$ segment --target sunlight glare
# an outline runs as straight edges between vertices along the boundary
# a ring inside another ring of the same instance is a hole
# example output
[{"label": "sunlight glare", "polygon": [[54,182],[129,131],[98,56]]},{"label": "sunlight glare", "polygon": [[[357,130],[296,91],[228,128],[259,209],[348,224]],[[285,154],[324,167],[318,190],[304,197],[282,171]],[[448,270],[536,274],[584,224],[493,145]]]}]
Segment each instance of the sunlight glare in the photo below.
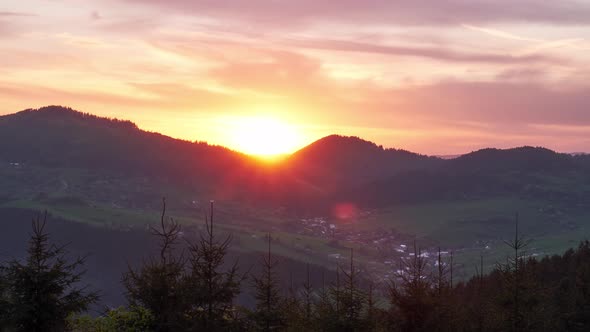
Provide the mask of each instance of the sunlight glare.
[{"label": "sunlight glare", "polygon": [[248,154],[263,157],[273,157],[292,153],[301,146],[302,138],[300,133],[295,126],[289,124],[278,119],[267,117],[245,117],[233,122],[231,130],[233,139],[233,147],[242,152]]}]

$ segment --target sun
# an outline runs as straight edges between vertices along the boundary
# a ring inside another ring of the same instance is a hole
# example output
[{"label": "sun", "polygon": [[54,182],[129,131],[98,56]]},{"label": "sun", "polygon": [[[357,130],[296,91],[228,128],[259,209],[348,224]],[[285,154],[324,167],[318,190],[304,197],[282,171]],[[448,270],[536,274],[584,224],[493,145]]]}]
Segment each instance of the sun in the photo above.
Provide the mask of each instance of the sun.
[{"label": "sun", "polygon": [[301,147],[302,141],[302,136],[295,126],[275,118],[269,117],[245,117],[235,121],[231,125],[232,144],[234,148],[244,153],[256,156],[269,158],[292,153],[297,149]]}]

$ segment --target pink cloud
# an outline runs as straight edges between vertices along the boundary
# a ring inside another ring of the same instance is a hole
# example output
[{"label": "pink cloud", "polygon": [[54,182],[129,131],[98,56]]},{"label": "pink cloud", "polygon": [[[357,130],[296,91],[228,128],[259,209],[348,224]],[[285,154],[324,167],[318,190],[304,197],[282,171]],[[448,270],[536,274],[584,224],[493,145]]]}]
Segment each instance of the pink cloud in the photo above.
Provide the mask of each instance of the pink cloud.
[{"label": "pink cloud", "polygon": [[[344,82],[328,76],[324,71],[321,62],[300,53],[265,49],[257,49],[257,61],[250,59],[226,63],[210,71],[208,75],[224,86],[255,91],[264,94],[274,94],[297,100],[305,100],[327,114],[338,117],[338,121],[348,121],[354,123],[360,117],[353,114],[366,115],[366,109],[376,115],[374,123],[382,123],[382,117],[392,113],[399,118],[409,117],[428,119],[444,119],[452,121],[498,124],[521,124],[545,122],[554,123],[590,123],[590,114],[587,110],[587,101],[590,97],[590,86],[572,79],[570,83],[543,83],[539,78],[545,74],[539,67],[522,66],[506,71],[501,71],[492,81],[450,80],[392,88],[385,87],[368,81]],[[336,115],[342,112],[348,112],[349,118]]]},{"label": "pink cloud", "polygon": [[377,89],[365,91],[364,101],[354,106],[361,114],[363,109],[372,109],[373,125],[388,124],[394,127],[402,120],[412,119],[414,123],[401,122],[411,127],[452,128],[456,126],[463,128],[467,126],[476,131],[488,131],[497,135],[510,130],[523,130],[521,134],[526,134],[525,127],[531,124],[547,124],[569,126],[590,126],[590,114],[587,110],[587,101],[590,97],[590,89],[579,87],[565,87],[558,89],[535,83],[487,82],[441,82],[428,85],[391,89]]},{"label": "pink cloud", "polygon": [[287,44],[298,47],[337,51],[371,53],[401,56],[408,56],[428,58],[442,61],[453,62],[471,62],[503,64],[511,64],[515,63],[526,64],[543,62],[552,63],[559,63],[565,61],[544,55],[535,55],[517,56],[502,54],[474,52],[460,52],[447,49],[442,46],[432,47],[391,45],[375,44],[343,40],[314,40],[310,39],[304,40],[300,39],[298,40],[289,40]]},{"label": "pink cloud", "polygon": [[25,17],[36,16],[35,14],[20,12],[4,11],[0,11],[0,17]]},{"label": "pink cloud", "polygon": [[490,81],[450,80],[392,88],[376,84],[369,81],[343,82],[328,76],[319,61],[295,52],[258,49],[258,61],[250,59],[233,62],[229,61],[209,72],[209,76],[224,86],[252,91],[263,94],[280,96],[317,110],[316,119],[338,125],[354,124],[360,126],[412,125],[418,121],[424,121],[434,126],[438,124],[449,125],[456,123],[486,124],[490,126],[516,127],[534,123],[573,124],[590,124],[590,114],[587,110],[587,101],[590,97],[590,86],[573,78],[570,83],[542,83],[543,71],[537,67],[522,66],[501,72]]},{"label": "pink cloud", "polygon": [[152,106],[171,108],[196,108],[221,109],[231,107],[235,107],[242,104],[246,101],[239,96],[230,94],[214,92],[208,90],[195,88],[181,84],[175,83],[130,83],[128,84],[143,92],[147,92],[154,96],[152,100]]},{"label": "pink cloud", "polygon": [[[255,109],[252,105],[268,104],[270,109],[293,113],[293,117],[325,134],[338,133],[365,136],[385,145],[414,149],[420,152],[445,152],[434,148],[442,142],[460,152],[483,145],[506,146],[513,143],[546,145],[553,144],[564,150],[570,145],[579,151],[590,119],[586,104],[590,96],[583,54],[544,49],[523,55],[520,41],[493,38],[460,28],[459,23],[482,24],[529,22],[558,25],[590,24],[590,4],[568,1],[476,1],[442,0],[438,1],[350,0],[334,1],[190,0],[110,0],[108,10],[96,1],[70,12],[64,11],[58,23],[50,14],[28,19],[18,12],[0,12],[1,64],[4,82],[0,82],[0,94],[12,105],[17,103],[25,108],[45,104],[65,104],[84,109],[84,105],[121,109],[122,117],[133,112],[146,112],[165,122],[166,111],[181,110],[210,116]],[[33,33],[14,38],[6,33],[23,28],[25,23]],[[88,48],[73,41],[100,40],[102,48]],[[57,88],[54,81],[42,82],[40,77],[62,78]],[[555,27],[542,25],[539,35]],[[565,77],[569,79],[558,84],[554,77]],[[548,35],[564,33],[553,29]],[[567,76],[574,71],[582,74]]]},{"label": "pink cloud", "polygon": [[80,107],[77,105],[87,105],[87,104],[116,106],[121,107],[147,107],[153,105],[149,100],[128,96],[97,92],[87,91],[74,91],[68,87],[56,88],[51,88],[35,84],[13,84],[0,81],[0,95],[7,99],[18,99],[22,105],[22,109],[35,106],[36,105],[25,105],[28,103],[34,103],[37,105],[66,105],[72,107]]},{"label": "pink cloud", "polygon": [[189,14],[206,16],[224,19],[238,19],[253,25],[266,25],[281,26],[311,22],[323,21],[359,24],[421,25],[452,25],[462,23],[527,22],[573,24],[590,24],[590,4],[584,2],[568,0],[557,1],[529,0],[514,1],[508,0],[474,0],[470,1],[458,0],[417,0],[413,1],[397,0],[358,0],[322,1],[310,0],[288,1],[246,0],[230,1],[207,0],[122,0],[128,2],[145,4]]},{"label": "pink cloud", "polygon": [[260,56],[258,61],[251,59],[233,62],[229,61],[225,64],[208,72],[211,76],[222,84],[232,87],[272,94],[289,96],[306,93],[312,93],[313,89],[318,89],[317,94],[322,92],[318,90],[330,88],[327,84],[317,84],[324,79],[320,71],[322,63],[294,52],[281,51],[264,49],[260,49],[256,51]]}]

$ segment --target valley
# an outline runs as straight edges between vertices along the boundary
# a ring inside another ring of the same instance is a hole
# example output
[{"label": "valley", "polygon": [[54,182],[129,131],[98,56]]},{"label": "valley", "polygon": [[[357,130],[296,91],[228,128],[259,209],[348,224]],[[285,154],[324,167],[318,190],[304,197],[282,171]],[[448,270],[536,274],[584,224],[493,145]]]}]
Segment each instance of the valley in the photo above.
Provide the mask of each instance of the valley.
[{"label": "valley", "polygon": [[[431,266],[436,263],[439,248],[446,263],[453,252],[453,266],[457,280],[467,279],[475,273],[473,266],[483,255],[486,270],[491,270],[508,252],[504,242],[513,235],[515,214],[520,213],[520,231],[533,241],[528,249],[531,256],[543,256],[562,252],[590,236],[590,202],[585,199],[590,192],[589,162],[587,156],[568,156],[541,149],[488,150],[446,160],[394,150],[387,150],[360,139],[334,136],[319,141],[288,158],[284,165],[265,165],[225,149],[169,139],[140,131],[130,124],[84,116],[72,110],[58,108],[24,113],[33,120],[22,122],[18,115],[0,117],[0,134],[13,127],[12,140],[17,146],[33,137],[19,137],[19,126],[34,126],[40,116],[47,138],[27,147],[37,149],[12,151],[0,146],[0,184],[0,210],[18,209],[32,213],[48,212],[53,218],[86,224],[106,234],[148,233],[150,226],[158,222],[163,196],[168,202],[168,215],[175,218],[189,232],[201,231],[210,200],[215,200],[216,222],[220,230],[234,237],[232,251],[249,255],[265,251],[265,235],[269,233],[276,241],[275,254],[303,264],[309,263],[334,271],[338,264],[345,264],[350,256],[350,248],[354,249],[355,260],[370,279],[385,283],[398,269],[399,261],[414,256],[414,243]],[[68,150],[68,155],[48,148],[81,139],[89,146],[96,147],[105,157],[98,162],[108,166],[96,168],[87,163],[84,150]],[[69,124],[70,134],[65,134],[51,123],[58,120]],[[225,155],[223,164],[210,163],[212,153]],[[126,137],[122,144],[112,145],[112,135]],[[365,157],[352,161],[341,158],[353,153]],[[136,148],[150,141],[150,154]],[[188,161],[199,164],[192,170],[184,164]],[[94,136],[88,136],[81,128],[90,127]],[[183,153],[170,154],[170,148]],[[169,146],[159,152],[158,146]]]}]

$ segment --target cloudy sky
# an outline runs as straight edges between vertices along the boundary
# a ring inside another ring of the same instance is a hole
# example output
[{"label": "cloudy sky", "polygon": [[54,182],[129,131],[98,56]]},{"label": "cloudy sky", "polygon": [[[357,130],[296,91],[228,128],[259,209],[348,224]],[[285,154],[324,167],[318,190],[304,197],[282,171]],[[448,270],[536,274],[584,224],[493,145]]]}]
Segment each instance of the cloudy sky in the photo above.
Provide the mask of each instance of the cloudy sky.
[{"label": "cloudy sky", "polygon": [[132,120],[145,129],[189,140],[202,140],[237,148],[234,136],[227,134],[253,117],[279,119],[297,130],[299,146],[331,133],[360,136],[388,147],[402,148],[428,154],[458,154],[484,147],[543,146],[566,152],[590,151],[590,1],[500,0],[347,0],[331,1],[309,0],[1,0],[0,13],[0,115],[51,104],[66,105],[86,112]]}]

